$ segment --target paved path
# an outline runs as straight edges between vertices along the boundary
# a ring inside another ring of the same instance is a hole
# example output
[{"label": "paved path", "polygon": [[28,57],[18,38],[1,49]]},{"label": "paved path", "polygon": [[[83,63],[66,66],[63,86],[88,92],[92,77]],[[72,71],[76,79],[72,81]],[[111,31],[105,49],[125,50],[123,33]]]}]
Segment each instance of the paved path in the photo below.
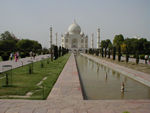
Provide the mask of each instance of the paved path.
[{"label": "paved path", "polygon": [[24,65],[31,63],[29,61],[33,60],[31,61],[35,62],[38,61],[44,58],[48,58],[49,57],[48,53],[47,55],[40,55],[35,57],[35,59],[34,59],[30,57],[28,57],[20,59],[16,62],[15,61],[15,60],[10,61],[12,60],[6,61],[1,61],[0,64],[0,73],[7,70],[8,69],[10,68],[4,68],[1,66],[6,65],[12,65],[12,68],[16,68],[21,66]]},{"label": "paved path", "polygon": [[150,100],[83,100],[82,98],[81,87],[80,87],[77,69],[75,61],[73,54],[72,54],[65,66],[57,81],[52,90],[47,100],[0,100],[0,113],[123,113],[124,111],[128,111],[131,113],[150,113]]},{"label": "paved path", "polygon": [[[132,62],[136,63],[136,58],[129,58],[129,62]],[[144,64],[145,64],[145,60],[141,59],[139,59],[139,63]],[[124,56],[122,56],[121,59],[122,61],[126,61],[126,57]],[[150,65],[150,63],[147,59],[147,65]],[[118,60],[118,55],[116,55],[116,60]],[[110,56],[112,60],[112,58],[114,57]]]}]

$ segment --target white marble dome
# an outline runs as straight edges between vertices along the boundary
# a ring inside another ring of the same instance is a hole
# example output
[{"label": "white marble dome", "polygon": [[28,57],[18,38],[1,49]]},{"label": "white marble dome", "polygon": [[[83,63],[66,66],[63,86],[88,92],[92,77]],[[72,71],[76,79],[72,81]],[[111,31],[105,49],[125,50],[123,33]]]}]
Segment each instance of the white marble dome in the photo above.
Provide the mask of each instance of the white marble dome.
[{"label": "white marble dome", "polygon": [[71,34],[80,34],[81,30],[80,26],[76,23],[74,23],[70,25],[68,29],[68,32]]}]

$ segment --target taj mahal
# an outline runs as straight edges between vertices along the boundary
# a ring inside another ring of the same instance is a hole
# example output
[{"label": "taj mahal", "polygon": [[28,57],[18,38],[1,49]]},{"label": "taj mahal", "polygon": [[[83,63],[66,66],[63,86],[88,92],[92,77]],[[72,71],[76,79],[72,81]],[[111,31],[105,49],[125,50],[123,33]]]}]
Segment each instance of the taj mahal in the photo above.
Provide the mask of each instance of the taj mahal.
[{"label": "taj mahal", "polygon": [[[86,36],[82,30],[81,32],[81,28],[76,22],[75,20],[68,28],[68,31],[61,35],[61,45],[60,43],[61,47],[62,47],[66,48],[70,50],[83,50],[83,51],[89,48],[100,48],[100,30],[98,27],[97,32],[97,44],[94,44],[94,34],[93,32],[89,41],[89,38],[87,34]],[[50,27],[50,45],[54,44],[52,42],[52,27]],[[56,46],[57,44],[57,32],[56,34]],[[96,47],[93,46],[96,45]],[[90,46],[89,44],[90,42]]]},{"label": "taj mahal", "polygon": [[[73,24],[72,24],[68,27],[68,31],[63,35],[61,37],[61,46],[65,48],[67,48],[71,50],[84,50],[89,48],[88,43],[88,35],[85,35],[84,32],[81,31],[81,28],[74,20]],[[98,37],[96,38],[98,38],[97,43],[97,48],[101,47],[100,46],[100,31],[98,28],[98,34],[97,32]],[[91,41],[93,44],[93,37]]]}]

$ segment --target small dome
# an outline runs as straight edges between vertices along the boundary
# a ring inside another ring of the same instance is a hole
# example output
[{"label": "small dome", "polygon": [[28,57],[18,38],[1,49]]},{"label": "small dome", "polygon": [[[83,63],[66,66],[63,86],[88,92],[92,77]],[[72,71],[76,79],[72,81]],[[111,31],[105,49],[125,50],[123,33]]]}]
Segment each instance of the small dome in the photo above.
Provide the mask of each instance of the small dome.
[{"label": "small dome", "polygon": [[75,22],[69,26],[68,31],[70,34],[80,34],[81,30],[80,26],[76,23]]},{"label": "small dome", "polygon": [[83,37],[84,36],[84,32],[82,32],[79,34]]}]

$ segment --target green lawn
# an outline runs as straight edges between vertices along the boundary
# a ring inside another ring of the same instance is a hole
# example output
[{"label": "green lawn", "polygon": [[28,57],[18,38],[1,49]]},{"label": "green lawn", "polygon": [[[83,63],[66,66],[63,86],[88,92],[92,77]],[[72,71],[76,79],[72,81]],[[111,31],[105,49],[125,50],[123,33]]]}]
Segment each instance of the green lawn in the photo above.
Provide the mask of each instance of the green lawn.
[{"label": "green lawn", "polygon": [[12,71],[13,75],[13,86],[11,87],[4,87],[1,85],[5,83],[5,78],[1,79],[0,80],[0,98],[9,98],[7,97],[3,97],[1,96],[12,95],[16,95],[23,96],[28,92],[32,91],[34,92],[32,96],[29,98],[27,99],[43,99],[43,88],[41,88],[35,85],[38,83],[45,77],[47,77],[47,78],[43,83],[42,85],[44,85],[44,99],[46,99],[48,95],[56,81],[59,75],[67,61],[70,55],[71,54],[66,54],[68,55],[65,55],[52,62],[49,62],[49,64],[47,64],[47,60],[44,60],[44,68],[41,68],[41,61],[34,63],[34,73],[32,74],[28,74],[28,71],[29,67],[27,64],[26,66],[15,69]]},{"label": "green lawn", "polygon": [[1,55],[0,57],[0,61],[2,61]]}]

